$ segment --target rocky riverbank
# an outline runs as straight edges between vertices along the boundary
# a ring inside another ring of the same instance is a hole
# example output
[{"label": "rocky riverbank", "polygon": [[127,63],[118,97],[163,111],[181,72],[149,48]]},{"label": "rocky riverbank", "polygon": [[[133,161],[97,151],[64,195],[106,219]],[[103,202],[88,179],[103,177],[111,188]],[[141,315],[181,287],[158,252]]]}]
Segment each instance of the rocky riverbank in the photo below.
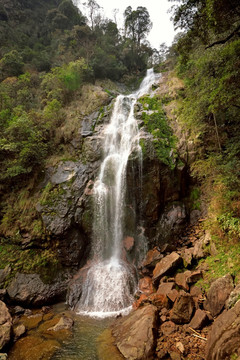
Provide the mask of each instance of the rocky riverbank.
[{"label": "rocky riverbank", "polygon": [[210,234],[201,229],[201,223],[188,228],[183,237],[180,238],[178,243],[174,245],[165,244],[161,249],[155,248],[149,251],[140,269],[139,291],[136,300],[133,305],[134,310],[128,317],[117,320],[111,331],[119,350],[126,359],[164,359],[179,360],[184,359],[193,360],[198,359],[215,360],[222,360],[238,358],[239,354],[240,308],[240,284],[234,284],[234,278],[229,274],[219,278],[209,284],[204,281],[208,268],[204,259],[212,251],[211,246],[212,242]]}]

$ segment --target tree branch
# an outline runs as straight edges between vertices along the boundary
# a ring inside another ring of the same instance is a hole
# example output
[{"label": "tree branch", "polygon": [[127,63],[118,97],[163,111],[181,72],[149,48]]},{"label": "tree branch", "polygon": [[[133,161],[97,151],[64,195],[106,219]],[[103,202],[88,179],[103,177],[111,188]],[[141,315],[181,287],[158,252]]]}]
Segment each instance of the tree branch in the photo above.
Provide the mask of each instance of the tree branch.
[{"label": "tree branch", "polygon": [[219,40],[214,42],[206,47],[205,49],[211,48],[212,47],[216,45],[223,44],[224,44],[228,41],[235,35],[240,35],[240,25],[238,25],[238,27],[224,39]]}]

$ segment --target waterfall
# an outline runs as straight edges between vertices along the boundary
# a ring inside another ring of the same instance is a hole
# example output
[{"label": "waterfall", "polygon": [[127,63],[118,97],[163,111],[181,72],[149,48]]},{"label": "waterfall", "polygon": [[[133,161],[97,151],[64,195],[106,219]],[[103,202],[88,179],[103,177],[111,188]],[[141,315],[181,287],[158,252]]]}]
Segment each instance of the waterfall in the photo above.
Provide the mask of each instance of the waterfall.
[{"label": "waterfall", "polygon": [[104,140],[103,145],[104,154],[98,179],[95,182],[94,189],[94,201],[95,205],[94,214],[94,227],[92,245],[92,264],[87,274],[82,290],[82,294],[77,307],[77,312],[81,314],[86,314],[92,316],[105,317],[128,312],[131,308],[134,293],[136,290],[136,279],[134,267],[122,258],[125,199],[126,189],[126,173],[127,165],[130,154],[135,153],[141,158],[141,148],[139,144],[139,134],[137,121],[134,117],[134,106],[138,98],[149,92],[152,85],[156,80],[157,75],[154,74],[153,69],[149,69],[146,76],[142,82],[138,91],[127,96],[120,95],[116,98],[110,122],[105,128],[103,132],[103,136]]}]

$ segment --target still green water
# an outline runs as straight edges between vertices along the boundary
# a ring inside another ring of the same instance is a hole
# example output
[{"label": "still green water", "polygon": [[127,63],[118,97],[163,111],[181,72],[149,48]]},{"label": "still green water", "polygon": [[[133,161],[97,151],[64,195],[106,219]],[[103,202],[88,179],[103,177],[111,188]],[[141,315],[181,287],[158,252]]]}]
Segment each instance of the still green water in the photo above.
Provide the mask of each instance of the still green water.
[{"label": "still green water", "polygon": [[74,320],[75,322],[74,324],[72,337],[67,339],[63,342],[62,346],[53,356],[52,360],[103,360],[100,356],[101,351],[98,347],[102,345],[97,340],[98,338],[108,326],[110,326],[114,319],[95,319],[87,317],[76,316]]}]

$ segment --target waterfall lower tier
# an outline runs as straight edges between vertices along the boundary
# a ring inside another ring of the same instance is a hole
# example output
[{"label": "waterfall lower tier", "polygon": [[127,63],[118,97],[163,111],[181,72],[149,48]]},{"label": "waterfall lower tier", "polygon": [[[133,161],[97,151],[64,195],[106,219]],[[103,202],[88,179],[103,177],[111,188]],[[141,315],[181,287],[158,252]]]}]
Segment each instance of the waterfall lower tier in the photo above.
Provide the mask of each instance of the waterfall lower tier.
[{"label": "waterfall lower tier", "polygon": [[[103,145],[104,155],[99,174],[93,189],[95,206],[93,224],[92,257],[93,261],[82,286],[82,293],[77,308],[77,312],[92,316],[102,317],[111,316],[129,311],[133,300],[133,296],[136,290],[136,278],[134,268],[126,259],[126,252],[124,252],[124,237],[128,235],[128,230],[125,223],[126,217],[126,173],[128,161],[131,154],[134,154],[134,158],[140,163],[142,158],[141,149],[139,142],[139,136],[138,123],[134,116],[134,106],[138,98],[149,92],[153,83],[156,81],[157,75],[150,69],[137,92],[127,96],[119,95],[116,99],[109,125],[104,128],[102,135],[104,140]],[[134,244],[136,251],[139,244]]]},{"label": "waterfall lower tier", "polygon": [[81,302],[77,312],[83,315],[87,315],[105,318],[103,317],[115,316],[120,313],[128,313],[131,308],[130,304],[133,302],[133,295],[136,289],[136,280],[134,273],[132,273],[129,266],[125,263],[116,259],[110,259],[110,260],[94,264],[89,270],[82,291]]}]

